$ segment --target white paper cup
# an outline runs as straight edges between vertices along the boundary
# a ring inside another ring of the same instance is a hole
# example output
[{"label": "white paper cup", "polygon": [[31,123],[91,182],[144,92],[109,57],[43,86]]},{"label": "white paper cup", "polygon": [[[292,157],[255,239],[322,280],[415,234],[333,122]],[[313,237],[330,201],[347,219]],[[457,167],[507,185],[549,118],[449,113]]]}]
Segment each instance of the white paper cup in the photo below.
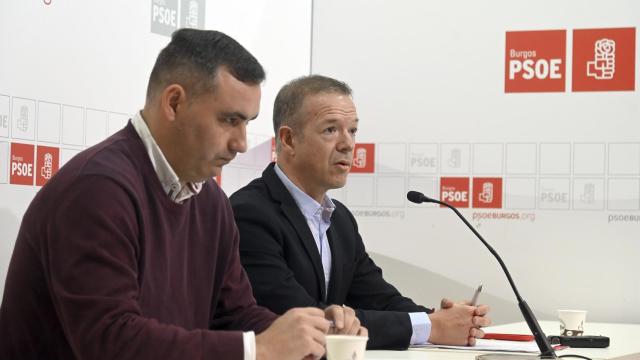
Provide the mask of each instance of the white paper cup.
[{"label": "white paper cup", "polygon": [[579,336],[583,335],[585,326],[586,318],[587,311],[583,310],[558,310],[558,315],[560,323],[560,334],[566,336]]},{"label": "white paper cup", "polygon": [[345,335],[326,335],[326,342],[327,360],[360,360],[364,359],[368,337],[363,336]]}]

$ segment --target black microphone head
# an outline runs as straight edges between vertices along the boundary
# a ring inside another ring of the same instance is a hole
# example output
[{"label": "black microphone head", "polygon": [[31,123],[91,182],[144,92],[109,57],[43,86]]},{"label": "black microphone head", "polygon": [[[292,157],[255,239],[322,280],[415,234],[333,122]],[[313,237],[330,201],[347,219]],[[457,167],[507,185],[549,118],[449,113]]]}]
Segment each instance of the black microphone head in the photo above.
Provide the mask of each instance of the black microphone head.
[{"label": "black microphone head", "polygon": [[407,194],[407,200],[408,200],[414,203],[419,204],[423,202],[424,202],[426,197],[421,193],[416,191],[409,191]]}]

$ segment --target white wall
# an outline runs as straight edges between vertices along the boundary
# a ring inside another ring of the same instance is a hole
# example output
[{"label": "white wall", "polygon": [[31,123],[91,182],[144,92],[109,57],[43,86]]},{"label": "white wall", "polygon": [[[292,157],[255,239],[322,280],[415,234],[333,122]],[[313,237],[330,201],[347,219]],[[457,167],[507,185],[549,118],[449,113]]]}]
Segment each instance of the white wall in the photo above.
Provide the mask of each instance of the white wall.
[{"label": "white wall", "polygon": [[[152,9],[154,4],[178,7],[179,0],[127,1],[75,1],[41,0],[37,1],[3,1],[0,6],[0,32],[2,39],[0,68],[0,289],[4,289],[6,272],[22,215],[39,186],[11,184],[8,174],[11,143],[59,148],[61,165],[77,152],[103,139],[123,126],[130,115],[142,108],[149,74],[158,53],[171,38],[151,31]],[[204,28],[223,31],[236,39],[257,57],[267,71],[267,80],[263,87],[261,114],[248,128],[249,153],[224,171],[222,183],[227,192],[254,177],[257,168],[264,167],[265,155],[270,157],[270,150],[263,143],[270,140],[272,103],[276,92],[287,80],[309,72],[310,56],[311,0],[269,0],[215,1],[198,0],[200,10],[204,8]],[[28,110],[25,132],[16,128],[23,104]],[[3,118],[9,127],[3,130]]]},{"label": "white wall", "polygon": [[[447,1],[322,0],[314,2],[312,72],[326,74],[346,81],[353,87],[360,118],[358,141],[376,143],[376,173],[351,175],[347,188],[333,193],[348,204],[356,214],[368,249],[390,265],[384,272],[415,298],[433,305],[440,296],[469,297],[477,284],[484,283],[485,299],[494,304],[494,317],[504,321],[519,320],[510,288],[492,256],[450,211],[423,205],[419,207],[403,200],[407,190],[418,189],[438,199],[440,179],[447,176],[471,177],[488,175],[504,179],[503,204],[501,209],[464,209],[465,216],[520,216],[520,220],[496,219],[477,219],[472,222],[504,258],[526,301],[544,318],[553,317],[557,308],[587,308],[590,321],[640,322],[640,283],[637,279],[640,250],[640,108],[637,35],[635,55],[635,91],[611,92],[571,92],[572,29],[640,26],[640,3],[636,1]],[[553,93],[505,93],[505,32],[516,30],[542,30],[567,29],[566,91]],[[596,184],[594,209],[583,210],[581,200],[587,182]],[[541,197],[548,188],[568,194],[566,202],[550,203]],[[427,155],[435,157],[436,166],[427,169],[411,162]],[[463,166],[452,168],[447,162],[457,147]],[[407,269],[413,269],[414,277],[396,278]],[[459,284],[465,285],[464,292],[453,290]],[[445,276],[450,282],[437,280]]]},{"label": "white wall", "polygon": [[[529,209],[462,210],[468,216],[499,213],[527,215],[527,221],[481,220],[472,221],[505,259],[529,304],[547,318],[558,308],[588,308],[590,320],[640,322],[640,285],[633,275],[639,270],[638,222],[609,221],[611,216],[640,215],[639,209],[612,210],[606,193],[621,181],[632,185],[640,180],[632,162],[640,158],[640,106],[637,92],[571,93],[569,73],[564,93],[504,94],[505,30],[567,29],[567,61],[571,60],[571,30],[580,28],[637,27],[640,23],[640,4],[635,1],[539,1],[534,4],[508,1],[322,0],[313,1],[313,41],[311,45],[311,1],[287,0],[206,1],[206,28],[224,30],[252,51],[268,70],[260,115],[252,124],[248,138],[251,150],[223,170],[222,187],[229,193],[258,174],[269,157],[272,101],[278,88],[289,79],[314,71],[344,79],[353,86],[361,120],[359,141],[376,143],[377,169],[374,175],[351,175],[348,188],[334,193],[356,212],[367,247],[384,266],[386,276],[418,301],[434,306],[440,296],[466,297],[479,282],[485,284],[483,299],[494,306],[494,318],[503,321],[519,320],[507,283],[493,259],[451,213],[441,209],[409,205],[403,199],[405,190],[418,188],[438,198],[439,178],[449,175],[472,177],[481,174],[473,167],[497,149],[501,171],[490,175],[505,178],[504,198],[514,197],[513,184],[534,185],[519,198]],[[152,2],[111,1],[93,2],[45,1],[4,1],[0,7],[0,32],[3,36],[0,64],[0,269],[1,289],[22,213],[39,187],[7,184],[8,148],[11,142],[59,147],[61,162],[119,128],[128,116],[142,106],[147,78],[156,55],[170,38],[150,32]],[[571,199],[566,210],[540,209],[539,191],[546,178],[568,184]],[[3,113],[13,126],[20,114],[12,107],[27,98],[33,106],[32,139],[17,138],[12,131],[1,131]],[[574,210],[574,202],[584,178],[603,183],[602,210]],[[584,144],[602,144],[602,174],[585,176],[575,171],[577,153],[592,148]],[[553,158],[556,150],[569,151],[570,171],[560,175],[545,175],[540,157],[549,149]],[[523,175],[512,172],[508,154],[533,148],[533,172]],[[452,148],[460,148],[468,169],[459,174],[443,167]],[[438,165],[426,171],[411,166],[411,160],[434,149]],[[613,201],[632,205],[638,200],[632,189]],[[632,163],[631,173],[611,172],[610,165]]]}]

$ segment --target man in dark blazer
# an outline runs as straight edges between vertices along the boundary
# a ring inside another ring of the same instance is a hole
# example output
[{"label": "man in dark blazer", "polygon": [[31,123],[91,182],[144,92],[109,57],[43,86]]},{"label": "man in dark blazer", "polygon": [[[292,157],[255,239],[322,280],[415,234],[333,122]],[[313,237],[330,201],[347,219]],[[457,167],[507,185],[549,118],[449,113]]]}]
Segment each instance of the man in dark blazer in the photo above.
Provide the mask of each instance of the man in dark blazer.
[{"label": "man in dark blazer", "polygon": [[274,122],[278,160],[267,167],[261,177],[233,194],[230,198],[241,237],[240,244],[241,261],[249,276],[257,302],[277,313],[283,313],[292,307],[313,306],[324,308],[333,304],[342,304],[356,309],[356,316],[369,331],[369,348],[407,348],[410,344],[429,343],[472,345],[483,333],[480,327],[489,325],[487,306],[471,306],[444,300],[440,310],[435,311],[416,304],[383,279],[381,270],[367,254],[354,217],[343,204],[326,196],[328,190],[344,186],[352,161],[358,120],[350,89],[345,83],[326,77],[315,75],[295,79],[281,89],[274,104]]}]

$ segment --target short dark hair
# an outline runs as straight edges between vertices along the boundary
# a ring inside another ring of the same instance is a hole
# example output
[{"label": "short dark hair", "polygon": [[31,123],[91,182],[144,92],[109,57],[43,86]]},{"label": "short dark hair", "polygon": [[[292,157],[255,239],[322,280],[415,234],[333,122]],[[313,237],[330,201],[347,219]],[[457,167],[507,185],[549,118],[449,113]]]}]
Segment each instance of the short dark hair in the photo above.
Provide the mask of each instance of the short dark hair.
[{"label": "short dark hair", "polygon": [[273,124],[278,150],[280,147],[278,135],[278,129],[284,125],[297,129],[301,128],[303,119],[300,118],[299,113],[306,98],[313,95],[331,93],[341,94],[351,96],[352,92],[351,88],[344,82],[328,77],[320,75],[309,75],[297,78],[291,81],[282,87],[278,93],[275,100],[273,110]]},{"label": "short dark hair", "polygon": [[170,42],[159,54],[150,76],[147,91],[147,101],[151,99],[160,91],[170,84],[178,84],[182,86],[193,96],[197,96],[203,93],[214,91],[215,78],[219,68],[224,67],[239,81],[249,84],[260,84],[265,78],[265,73],[263,68],[256,58],[234,39],[219,31],[190,29],[185,28],[175,31]]}]

